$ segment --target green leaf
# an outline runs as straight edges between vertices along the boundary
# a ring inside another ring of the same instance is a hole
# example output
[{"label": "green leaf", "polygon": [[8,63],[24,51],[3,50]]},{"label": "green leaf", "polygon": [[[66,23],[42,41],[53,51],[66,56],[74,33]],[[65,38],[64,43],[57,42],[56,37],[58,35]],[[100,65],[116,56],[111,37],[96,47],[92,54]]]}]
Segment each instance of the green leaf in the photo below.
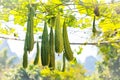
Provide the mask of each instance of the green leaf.
[{"label": "green leaf", "polygon": [[83,49],[82,47],[79,47],[79,51],[77,51],[77,53],[78,55],[82,53]]}]

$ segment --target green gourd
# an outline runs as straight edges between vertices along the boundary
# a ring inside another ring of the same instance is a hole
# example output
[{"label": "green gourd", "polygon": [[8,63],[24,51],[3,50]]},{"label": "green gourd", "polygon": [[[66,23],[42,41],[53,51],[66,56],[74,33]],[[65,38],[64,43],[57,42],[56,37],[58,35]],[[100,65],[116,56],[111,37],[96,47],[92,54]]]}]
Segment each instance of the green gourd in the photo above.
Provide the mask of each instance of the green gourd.
[{"label": "green gourd", "polygon": [[67,27],[65,22],[64,20],[63,29],[63,38],[64,48],[64,52],[65,56],[68,61],[72,61],[73,59],[73,53],[71,49],[68,37],[67,31]]},{"label": "green gourd", "polygon": [[54,41],[53,28],[51,26],[50,31],[50,40],[49,38],[50,51],[49,50],[50,54],[50,61],[49,68],[52,70],[56,69],[55,68],[55,54],[54,45]]},{"label": "green gourd", "polygon": [[34,62],[34,65],[37,65],[39,61],[39,52],[40,54],[39,47],[39,42],[37,42],[37,48],[36,46],[37,50],[36,55]]},{"label": "green gourd", "polygon": [[57,17],[56,15],[55,24],[55,50],[57,54],[58,52],[58,54],[62,52],[63,50],[63,40],[61,28],[60,19],[60,14],[58,13]]},{"label": "green gourd", "polygon": [[66,63],[65,60],[65,53],[63,53],[63,65],[62,72],[66,71],[65,70]]},{"label": "green gourd", "polygon": [[28,64],[28,60],[27,47],[27,43],[26,45],[27,39],[25,39],[24,48],[23,61],[23,68],[27,68]]},{"label": "green gourd", "polygon": [[34,11],[32,7],[32,6],[29,5],[28,10],[28,14],[27,27],[27,32],[26,33],[27,37],[26,35],[27,41],[27,51],[29,51],[29,52],[33,50],[34,44],[34,36],[33,32],[34,20],[33,22],[34,16]]},{"label": "green gourd", "polygon": [[43,66],[48,66],[50,61],[50,54],[49,50],[50,52],[49,45],[48,34],[47,25],[45,21],[44,25],[44,29],[42,34],[42,38],[41,49],[41,62]]}]

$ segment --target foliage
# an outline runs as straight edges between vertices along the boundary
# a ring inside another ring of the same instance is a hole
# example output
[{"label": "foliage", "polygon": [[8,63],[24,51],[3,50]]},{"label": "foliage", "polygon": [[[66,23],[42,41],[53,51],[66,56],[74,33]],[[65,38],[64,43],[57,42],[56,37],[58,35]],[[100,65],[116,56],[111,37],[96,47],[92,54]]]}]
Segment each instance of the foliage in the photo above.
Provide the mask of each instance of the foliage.
[{"label": "foliage", "polygon": [[39,70],[40,72],[39,67],[33,66],[29,66],[29,68],[25,70],[26,69],[22,68],[21,67],[9,70],[9,72],[5,72],[3,78],[3,80],[39,80],[40,75],[39,72]]},{"label": "foliage", "polygon": [[10,58],[7,54],[7,49],[5,48],[1,50],[0,53],[0,69],[5,69],[3,68],[11,67],[15,66],[14,61],[16,58],[16,56],[11,56]]},{"label": "foliage", "polygon": [[114,45],[108,44],[100,46],[99,47],[100,51],[98,52],[101,53],[104,61],[104,63],[108,64],[106,63],[108,62],[112,59],[116,59],[118,57],[119,53],[116,51],[118,50],[117,47],[114,46],[115,44]]},{"label": "foliage", "polygon": [[[0,52],[0,75],[3,76],[3,71],[4,73],[5,69],[13,68],[17,65],[15,63],[16,57],[17,56],[12,56],[10,57],[7,55],[8,51],[7,53],[7,48],[3,48]],[[0,77],[0,80],[3,78],[1,77]]]},{"label": "foliage", "polygon": [[1,78],[4,80],[41,80],[39,79],[48,80],[64,80],[68,79],[71,80],[75,79],[76,80],[80,79],[84,80],[85,76],[84,77],[85,70],[81,65],[77,64],[75,65],[70,65],[73,67],[68,66],[67,69],[67,71],[63,72],[62,72],[58,69],[52,71],[51,72],[49,68],[46,68],[42,69],[38,66],[30,65],[27,69],[21,68],[21,67],[9,70],[9,72],[6,71],[4,74],[5,75]]},{"label": "foliage", "polygon": [[119,59],[120,61],[120,57],[119,48],[115,45],[119,45],[118,44],[114,44],[112,45],[105,45],[100,47],[100,52],[102,52],[103,61],[102,62],[98,62],[97,65],[97,69],[99,74],[98,75],[101,79],[106,80],[110,79],[114,80],[118,80],[120,77],[119,78],[120,73],[119,75],[120,70]]}]

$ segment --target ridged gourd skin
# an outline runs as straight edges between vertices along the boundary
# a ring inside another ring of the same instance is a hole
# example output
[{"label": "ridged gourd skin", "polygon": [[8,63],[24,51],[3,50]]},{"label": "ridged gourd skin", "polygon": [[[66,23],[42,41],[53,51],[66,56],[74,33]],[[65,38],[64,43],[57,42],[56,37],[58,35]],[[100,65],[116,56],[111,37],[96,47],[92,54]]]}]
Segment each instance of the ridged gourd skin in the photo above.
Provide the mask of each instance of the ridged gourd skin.
[{"label": "ridged gourd skin", "polygon": [[41,62],[43,66],[48,66],[50,61],[50,54],[49,50],[50,52],[49,45],[48,34],[47,25],[45,21],[44,25],[44,29],[42,34],[42,38],[41,49]]},{"label": "ridged gourd skin", "polygon": [[65,22],[64,20],[63,29],[63,36],[64,48],[64,52],[65,56],[68,61],[72,61],[73,59],[73,53],[70,46],[67,32],[67,27],[65,23]]},{"label": "ridged gourd skin", "polygon": [[26,45],[27,39],[25,39],[24,48],[23,61],[23,68],[27,68],[28,64],[28,60],[27,47],[27,43]]},{"label": "ridged gourd skin", "polygon": [[61,27],[60,20],[60,14],[58,13],[57,17],[56,15],[55,24],[55,52],[59,54],[60,53],[63,51],[63,40]]},{"label": "ridged gourd skin", "polygon": [[33,50],[34,44],[34,36],[33,32],[34,20],[33,22],[34,15],[34,11],[32,7],[32,6],[29,5],[28,8],[28,12],[29,10],[28,14],[27,27],[27,34],[26,32],[27,37],[26,35],[27,41],[27,51],[29,51],[29,52]]},{"label": "ridged gourd skin", "polygon": [[50,51],[50,62],[49,67],[52,71],[53,70],[55,69],[55,52],[54,43],[54,39],[53,28],[51,26],[50,31],[50,36],[49,41],[50,49],[49,53]]},{"label": "ridged gourd skin", "polygon": [[39,56],[40,58],[39,53],[40,53],[39,48],[39,42],[37,42],[37,46],[36,49],[37,47],[36,57],[35,55],[34,65],[37,65],[39,61]]}]

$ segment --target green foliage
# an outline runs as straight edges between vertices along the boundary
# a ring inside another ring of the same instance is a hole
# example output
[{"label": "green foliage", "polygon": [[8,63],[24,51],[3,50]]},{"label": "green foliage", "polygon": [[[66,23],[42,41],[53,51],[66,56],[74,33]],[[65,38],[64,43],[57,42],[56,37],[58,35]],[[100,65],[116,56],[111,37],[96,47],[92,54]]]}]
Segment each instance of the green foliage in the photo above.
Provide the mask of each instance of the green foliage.
[{"label": "green foliage", "polygon": [[120,57],[116,58],[118,59],[111,59],[108,63],[108,65],[105,65],[104,62],[99,62],[97,65],[97,69],[98,71],[97,76],[102,80],[109,80],[110,79],[115,80],[119,80],[120,78],[119,74],[120,75],[119,73],[120,71],[119,67],[120,69],[119,65],[120,67],[119,63],[119,59]]},{"label": "green foliage", "polygon": [[80,50],[76,51],[78,55],[82,53],[83,49],[80,45],[79,47],[79,49]]},{"label": "green foliage", "polygon": [[9,72],[5,72],[3,77],[2,80],[39,80],[40,74],[39,72],[40,70],[38,66],[32,66],[32,65],[28,67],[28,69],[19,68],[11,69],[10,68]]},{"label": "green foliage", "polygon": [[15,65],[13,61],[16,59],[16,56],[11,56],[10,58],[7,54],[7,48],[5,48],[1,50],[0,53],[0,69],[4,69],[8,67],[14,67]]},{"label": "green foliage", "polygon": [[8,50],[4,49],[0,52],[1,57],[0,58],[1,67],[5,67],[7,58],[7,51]]},{"label": "green foliage", "polygon": [[108,61],[109,63],[109,60],[117,58],[118,54],[117,49],[114,45],[108,44],[106,45],[100,46],[99,49],[100,49],[99,53],[101,53],[103,57],[105,63],[107,64]]},{"label": "green foliage", "polygon": [[71,13],[69,14],[68,12],[66,17],[67,17],[66,25],[67,23],[69,27],[78,27],[77,20],[74,14],[73,16]]},{"label": "green foliage", "polygon": [[77,22],[77,24],[79,24],[80,29],[85,29],[93,25],[91,23],[91,18],[87,17],[82,17],[84,18],[80,18]]},{"label": "green foliage", "polygon": [[[41,70],[41,74],[43,78],[45,78],[49,80],[49,79],[52,80],[64,80],[68,79],[71,80],[75,79],[76,80],[80,79],[84,80],[85,76],[84,77],[85,71],[85,69],[83,68],[84,67],[79,64],[70,64],[66,63],[66,70],[63,72],[58,69],[54,70],[55,71],[50,71],[49,68],[43,69]],[[59,67],[62,67],[58,65],[56,65]]]},{"label": "green foliage", "polygon": [[117,75],[120,75],[119,73],[120,71],[119,59],[120,59],[119,47],[116,45],[120,45],[118,44],[111,44],[113,45],[107,44],[108,45],[104,45],[98,48],[100,48],[100,53],[102,54],[103,60],[102,62],[98,62],[97,65],[97,69],[99,74],[97,75],[101,78],[99,79],[106,80],[110,79],[114,80],[118,80],[120,77]]},{"label": "green foliage", "polygon": [[64,80],[68,79],[71,80],[75,79],[76,80],[80,79],[84,80],[85,78],[84,73],[85,75],[85,69],[83,68],[84,67],[78,64],[73,64],[75,65],[71,65],[67,66],[67,68],[65,72],[62,72],[56,69],[57,70],[52,71],[51,72],[49,68],[46,68],[42,69],[38,66],[31,65],[26,69],[19,67],[14,69],[10,69],[9,72],[4,72],[4,76],[2,76],[2,80],[42,80],[40,79],[45,80]]},{"label": "green foliage", "polygon": [[0,31],[1,29],[0,34],[5,34],[9,35],[15,33],[15,29],[14,28],[10,28],[7,26],[0,25]]}]

